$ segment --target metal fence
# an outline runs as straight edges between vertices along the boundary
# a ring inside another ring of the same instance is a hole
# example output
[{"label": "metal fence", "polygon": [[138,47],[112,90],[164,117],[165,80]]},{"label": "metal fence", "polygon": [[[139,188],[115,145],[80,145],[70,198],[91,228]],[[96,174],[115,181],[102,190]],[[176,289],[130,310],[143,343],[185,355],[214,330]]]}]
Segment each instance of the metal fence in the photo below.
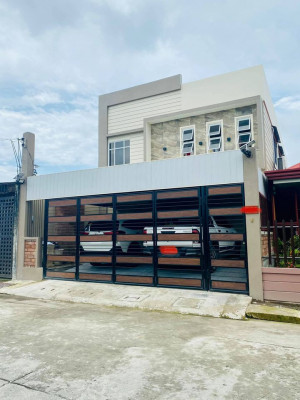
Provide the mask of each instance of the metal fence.
[{"label": "metal fence", "polygon": [[272,225],[268,221],[266,226],[262,226],[261,230],[262,234],[263,260],[263,265],[266,266],[266,265],[278,267],[287,267],[289,268],[300,267],[300,226],[292,220],[288,221],[283,220],[280,222],[274,221]]}]

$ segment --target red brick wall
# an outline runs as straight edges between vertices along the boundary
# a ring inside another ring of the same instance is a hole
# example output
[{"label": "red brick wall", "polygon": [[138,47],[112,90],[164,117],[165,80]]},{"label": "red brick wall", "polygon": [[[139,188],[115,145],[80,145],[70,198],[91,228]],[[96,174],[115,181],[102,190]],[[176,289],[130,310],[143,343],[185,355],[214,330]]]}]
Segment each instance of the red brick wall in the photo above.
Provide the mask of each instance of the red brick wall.
[{"label": "red brick wall", "polygon": [[[266,230],[261,232],[261,237],[262,253],[262,257],[268,257],[268,238]],[[271,254],[275,253],[274,252],[273,247],[273,235],[272,231],[270,236],[271,246]]]},{"label": "red brick wall", "polygon": [[38,244],[37,246],[37,241],[35,238],[31,238],[29,239],[25,239],[25,244],[24,249],[25,247],[24,263],[24,267],[30,267],[35,268],[37,265],[37,250]]}]

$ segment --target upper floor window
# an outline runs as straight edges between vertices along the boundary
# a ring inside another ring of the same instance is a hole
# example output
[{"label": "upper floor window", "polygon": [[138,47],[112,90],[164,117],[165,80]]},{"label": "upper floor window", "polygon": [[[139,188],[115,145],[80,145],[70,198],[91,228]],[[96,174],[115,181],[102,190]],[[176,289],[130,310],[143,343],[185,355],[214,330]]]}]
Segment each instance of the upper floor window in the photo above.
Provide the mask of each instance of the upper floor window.
[{"label": "upper floor window", "polygon": [[117,141],[109,143],[109,166],[128,164],[130,163],[130,140],[124,140],[122,141]]},{"label": "upper floor window", "polygon": [[251,118],[252,117],[249,116],[245,117],[239,117],[237,120],[237,139],[238,147],[240,147],[245,144],[251,141],[252,139],[252,127]]},{"label": "upper floor window", "polygon": [[189,156],[194,154],[194,150],[195,132],[195,127],[193,126],[189,126],[187,127],[182,127],[181,130],[181,155],[184,156]]},{"label": "upper floor window", "polygon": [[217,121],[219,122],[212,122],[208,124],[207,123],[208,143],[208,152],[218,152],[222,150],[222,125],[221,121]]}]

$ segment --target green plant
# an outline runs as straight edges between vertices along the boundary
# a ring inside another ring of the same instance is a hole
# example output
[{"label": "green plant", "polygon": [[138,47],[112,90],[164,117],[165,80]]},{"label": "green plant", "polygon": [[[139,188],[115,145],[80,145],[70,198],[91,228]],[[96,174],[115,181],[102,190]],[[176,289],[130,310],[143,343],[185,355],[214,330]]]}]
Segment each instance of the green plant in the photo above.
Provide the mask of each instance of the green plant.
[{"label": "green plant", "polygon": [[[292,241],[290,238],[286,243],[286,255],[287,257],[288,255],[289,259],[286,264],[282,259],[284,256],[284,245],[283,241],[279,238],[276,239],[278,240],[274,240],[273,243],[274,249],[277,249],[278,252],[279,262],[277,262],[276,267],[284,268],[291,268],[300,267],[299,261],[296,260],[294,264],[290,259],[292,256]],[[300,257],[300,236],[298,235],[294,235],[293,238],[293,242],[294,256],[296,257]]]}]

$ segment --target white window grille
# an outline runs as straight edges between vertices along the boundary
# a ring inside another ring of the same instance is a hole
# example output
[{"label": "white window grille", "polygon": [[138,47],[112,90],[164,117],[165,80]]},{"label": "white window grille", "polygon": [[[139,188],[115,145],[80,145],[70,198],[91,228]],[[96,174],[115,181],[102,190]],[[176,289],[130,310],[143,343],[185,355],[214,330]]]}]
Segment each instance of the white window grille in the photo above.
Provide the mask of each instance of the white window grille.
[{"label": "white window grille", "polygon": [[188,126],[190,127],[185,127],[181,128],[181,154],[184,156],[189,156],[194,154],[194,150],[195,130],[194,126]]},{"label": "white window grille", "polygon": [[208,125],[208,151],[211,152],[216,152],[221,151],[222,147],[222,128],[221,123],[212,123]]},{"label": "white window grille", "polygon": [[128,164],[130,163],[130,140],[124,140],[122,141],[118,141],[109,143],[109,166]]},{"label": "white window grille", "polygon": [[251,119],[250,117],[243,117],[238,119],[237,124],[238,144],[239,147],[251,141],[252,139]]}]

